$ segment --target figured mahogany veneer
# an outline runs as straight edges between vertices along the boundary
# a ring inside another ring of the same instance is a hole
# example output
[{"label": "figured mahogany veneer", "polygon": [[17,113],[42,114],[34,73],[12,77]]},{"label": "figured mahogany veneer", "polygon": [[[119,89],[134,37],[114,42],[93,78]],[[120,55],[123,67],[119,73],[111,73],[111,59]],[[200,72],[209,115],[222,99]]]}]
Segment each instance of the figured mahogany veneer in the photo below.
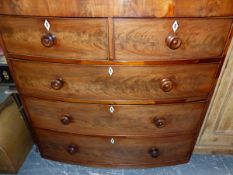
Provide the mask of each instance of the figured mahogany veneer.
[{"label": "figured mahogany veneer", "polygon": [[[35,132],[39,140],[40,144],[40,148],[42,151],[42,156],[57,160],[61,160],[67,162],[85,164],[89,164],[99,166],[137,166],[139,167],[160,165],[173,164],[177,161],[187,162],[189,158],[190,153],[193,143],[193,136],[188,135],[173,137],[164,138],[148,137],[101,137],[91,136],[77,135],[58,133],[39,129],[35,129]],[[158,152],[152,152],[155,147]],[[114,138],[114,143],[110,141]]]},{"label": "figured mahogany veneer", "polygon": [[187,0],[67,0],[42,0],[38,1],[18,0],[0,0],[0,10],[1,14],[16,15],[46,16],[79,17],[197,17],[220,16],[233,16],[233,0],[197,0],[193,1]]},{"label": "figured mahogany veneer", "polygon": [[[105,101],[124,100],[128,101],[143,100],[147,100],[162,101],[172,99],[190,99],[194,98],[199,100],[207,97],[212,87],[212,84],[215,80],[216,72],[218,68],[218,64],[203,64],[175,65],[153,66],[81,66],[73,64],[48,63],[44,62],[37,62],[17,60],[10,60],[10,64],[12,65],[14,72],[18,72],[15,75],[15,81],[16,81],[21,93],[25,95],[56,99],[70,99],[74,101],[84,100],[95,101]],[[172,84],[172,88],[167,89],[164,85],[164,80],[168,79]],[[55,80],[61,87],[54,87],[53,84]],[[108,73],[111,68],[113,72],[112,75]],[[63,82],[58,83],[60,78]]]},{"label": "figured mahogany veneer", "polygon": [[[155,60],[190,59],[194,56],[196,58],[200,58],[221,57],[227,40],[228,38],[232,23],[232,19],[118,19],[114,20],[115,54],[116,60],[126,60],[130,61],[135,60]],[[178,20],[179,30],[174,34],[171,27],[174,23],[174,20]],[[177,44],[171,44],[176,36]]]},{"label": "figured mahogany veneer", "polygon": [[7,17],[3,16],[5,17],[0,17],[0,23],[2,34],[3,39],[6,48],[8,52],[12,54],[25,55],[32,55],[46,57],[65,59],[73,59],[106,60],[108,57],[108,52],[107,19],[66,19],[64,18],[48,19],[51,26],[51,28],[48,34],[44,26],[45,18],[33,18]]},{"label": "figured mahogany veneer", "polygon": [[199,102],[175,104],[151,105],[115,105],[93,104],[71,103],[54,101],[42,100],[34,98],[29,98],[25,97],[24,99],[30,115],[30,118],[34,127],[42,128],[69,133],[74,133],[96,135],[150,135],[152,136],[157,135],[161,136],[170,134],[187,133],[195,133],[200,121],[202,120],[205,104],[204,102]]},{"label": "figured mahogany veneer", "polygon": [[25,108],[32,133],[43,157],[58,161],[102,167],[152,167],[172,165],[188,162],[190,158],[201,126],[217,80],[232,36],[233,0],[82,0],[0,0],[0,42],[3,46],[9,66]]},{"label": "figured mahogany veneer", "polygon": [[[113,19],[114,32],[113,35],[114,40],[113,44],[115,56],[114,60],[121,61],[136,61],[193,59],[193,55],[198,59],[223,57],[222,56],[228,38],[232,23],[232,19]],[[44,24],[45,18],[0,17],[2,29],[2,35],[5,46],[9,54],[38,56],[43,57],[55,58],[80,60],[84,59],[89,60],[105,60],[110,59],[108,53],[113,51],[108,48],[109,43],[108,39],[107,24],[107,19],[70,19],[64,18],[48,19],[52,27],[48,33],[44,28]],[[175,20],[179,20],[179,29],[174,35],[171,27]]]}]

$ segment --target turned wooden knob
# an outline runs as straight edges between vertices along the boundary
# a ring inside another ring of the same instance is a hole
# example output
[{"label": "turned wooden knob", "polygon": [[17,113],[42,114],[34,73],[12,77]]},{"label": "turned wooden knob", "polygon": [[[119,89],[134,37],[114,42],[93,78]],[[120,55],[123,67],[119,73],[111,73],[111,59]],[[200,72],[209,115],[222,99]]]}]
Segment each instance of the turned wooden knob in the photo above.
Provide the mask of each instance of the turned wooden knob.
[{"label": "turned wooden knob", "polygon": [[160,84],[160,88],[165,92],[168,92],[172,90],[173,88],[173,82],[169,79],[163,79]]},{"label": "turned wooden knob", "polygon": [[155,147],[154,147],[149,150],[149,154],[150,154],[152,158],[155,158],[159,157],[160,153],[159,149]]},{"label": "turned wooden knob", "polygon": [[63,87],[64,83],[63,79],[61,78],[57,78],[59,79],[53,80],[51,82],[51,87],[55,90],[59,90]]},{"label": "turned wooden knob", "polygon": [[53,47],[54,46],[56,42],[56,38],[55,35],[54,35],[50,33],[45,33],[47,34],[43,34],[41,38],[41,41],[42,45],[48,48]]},{"label": "turned wooden knob", "polygon": [[164,128],[166,125],[166,120],[163,118],[156,118],[154,122],[156,127],[159,128]]},{"label": "turned wooden knob", "polygon": [[169,48],[173,50],[180,48],[181,44],[182,46],[182,41],[178,36],[174,35],[169,35],[166,40],[166,43]]},{"label": "turned wooden knob", "polygon": [[60,121],[63,125],[69,125],[72,121],[72,117],[70,115],[66,114],[65,114],[61,116]]},{"label": "turned wooden knob", "polygon": [[78,152],[78,148],[77,145],[72,144],[67,147],[67,152],[72,155],[76,154]]}]

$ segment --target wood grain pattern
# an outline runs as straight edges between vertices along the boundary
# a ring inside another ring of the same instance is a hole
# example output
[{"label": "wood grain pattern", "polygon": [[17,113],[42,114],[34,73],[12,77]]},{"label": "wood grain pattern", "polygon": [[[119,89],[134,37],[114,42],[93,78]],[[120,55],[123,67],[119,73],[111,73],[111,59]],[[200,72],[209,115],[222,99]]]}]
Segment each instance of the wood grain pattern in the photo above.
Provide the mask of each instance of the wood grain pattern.
[{"label": "wood grain pattern", "polygon": [[[205,104],[199,102],[195,103],[154,105],[112,105],[90,104],[72,103],[53,101],[41,100],[33,98],[26,98],[25,96],[24,100],[28,109],[30,118],[34,127],[48,129],[62,132],[95,135],[142,135],[159,136],[171,134],[191,133],[195,133],[198,125],[203,115],[203,111]],[[159,119],[164,119],[166,123],[164,127],[160,128],[156,127],[155,122]],[[70,116],[70,121],[66,126],[60,121],[63,115]],[[110,112],[110,107],[113,107],[114,111]]]},{"label": "wood grain pattern", "polygon": [[22,15],[43,16],[48,16],[79,17],[103,17],[108,15],[108,0],[42,0],[38,1],[30,0],[1,0],[0,3],[0,14]]},{"label": "wood grain pattern", "polygon": [[[114,19],[115,33],[115,54],[116,60],[123,60],[127,61],[138,60],[176,60],[183,59],[200,58],[221,57],[227,41],[230,31],[232,23],[232,19]],[[170,49],[167,45],[165,41],[169,34],[173,33],[172,30],[172,24],[177,20],[179,27],[176,34],[182,41],[181,47],[175,50]]]},{"label": "wood grain pattern", "polygon": [[[210,99],[222,65],[232,32],[233,0],[227,0],[82,0],[42,0],[37,2],[30,0],[0,0],[0,41],[3,45],[7,60],[27,112],[31,130],[33,134],[43,157],[58,161],[103,167],[152,167],[184,163],[189,160]],[[232,124],[219,119],[208,123],[210,129],[215,121],[218,125],[214,126],[221,138],[207,134],[204,139],[214,141],[219,140],[223,143],[231,143],[227,138],[231,135]],[[174,21],[178,21],[179,27],[176,32],[171,31]],[[51,25],[49,32],[43,25],[46,18]],[[226,114],[231,114],[230,107],[225,107]]]},{"label": "wood grain pattern", "polygon": [[23,117],[20,113],[19,109],[15,101],[12,96],[7,96],[9,97],[5,100],[1,99],[0,110],[0,170],[1,174],[9,173],[16,174],[24,162],[27,155],[30,151],[32,147],[33,143],[31,136],[24,122]]},{"label": "wood grain pattern", "polygon": [[184,64],[182,65],[190,64],[215,63],[219,63],[224,60],[222,59],[225,57],[217,58],[209,58],[201,59],[193,58],[195,59],[178,60],[173,59],[167,60],[147,61],[139,60],[125,61],[121,61],[111,60],[111,57],[110,60],[86,60],[68,59],[54,58],[52,59],[49,57],[28,56],[22,55],[8,54],[8,58],[12,58],[16,59],[34,61],[44,62],[59,63],[69,64],[88,65],[106,65],[110,66],[114,65],[133,66],[147,66],[160,65],[160,66],[165,65],[169,65]]},{"label": "wood grain pattern", "polygon": [[[36,133],[39,139],[40,147],[43,151],[43,155],[46,156],[51,157],[58,160],[62,160],[68,162],[92,164],[90,163],[98,164],[123,165],[137,164],[138,166],[143,165],[152,164],[156,167],[156,164],[161,162],[165,163],[173,161],[173,162],[185,159],[188,159],[191,149],[193,142],[193,136],[187,135],[167,138],[133,137],[113,137],[116,143],[112,144],[111,141],[112,137],[99,137],[76,135],[71,135],[60,133],[51,132],[43,130],[35,129]],[[152,158],[149,152],[152,147],[156,147],[159,149],[160,153],[159,157],[155,158]],[[68,153],[66,149],[70,145],[76,145],[78,149],[77,153],[72,155]]]},{"label": "wood grain pattern", "polygon": [[220,153],[233,154],[233,146],[232,148],[233,142],[233,112],[232,108],[233,104],[233,50],[233,41],[232,41],[227,55],[226,60],[219,78],[213,98],[208,111],[206,115],[206,119],[203,125],[195,150],[197,152]]},{"label": "wood grain pattern", "polygon": [[114,16],[125,17],[193,17],[216,16],[233,16],[233,0],[197,0],[193,1],[189,0],[113,0],[112,8],[114,9]]},{"label": "wood grain pattern", "polygon": [[[154,66],[112,66],[113,72],[112,76],[109,75],[109,70],[110,66],[80,66],[73,64],[62,64],[39,62],[35,62],[19,60],[11,60],[11,65],[15,73],[15,80],[22,94],[47,98],[51,98],[55,99],[60,98],[71,99],[80,99],[93,101],[98,100],[156,100],[180,99],[185,98],[206,98],[211,90],[218,64],[194,64],[186,65]],[[166,78],[170,79],[173,83],[173,89],[169,92],[164,92],[161,88],[161,81]],[[62,79],[64,86],[59,90],[55,90],[51,88],[51,81],[59,79],[58,78]]]},{"label": "wood grain pattern", "polygon": [[53,34],[56,38],[56,42],[53,47],[49,48],[44,47],[41,43],[41,37],[47,32],[44,26],[45,18],[33,18],[11,17],[6,17],[0,16],[0,26],[3,38],[6,48],[9,53],[21,55],[27,55],[44,56],[51,57],[51,59],[56,58],[74,59],[105,60],[108,58],[108,48],[107,19],[89,19],[53,18],[47,18],[51,26],[49,33]]},{"label": "wood grain pattern", "polygon": [[37,2],[30,0],[0,0],[0,14],[17,15],[47,16],[76,17],[110,17],[114,16],[119,17],[194,17],[217,16],[233,16],[233,4],[232,0],[197,0],[193,1],[189,0],[125,0],[110,0],[112,1],[104,0],[41,0]]}]

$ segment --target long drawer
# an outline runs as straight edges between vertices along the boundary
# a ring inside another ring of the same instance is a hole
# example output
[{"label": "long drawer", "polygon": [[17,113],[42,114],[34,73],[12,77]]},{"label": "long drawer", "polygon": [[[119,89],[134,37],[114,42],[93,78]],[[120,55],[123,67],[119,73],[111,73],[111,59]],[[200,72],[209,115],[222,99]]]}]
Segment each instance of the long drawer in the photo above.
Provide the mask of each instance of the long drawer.
[{"label": "long drawer", "polygon": [[[232,19],[186,19],[181,18],[177,19],[115,19],[114,24],[115,54],[116,60],[154,60],[170,60],[189,59],[200,58],[198,59],[217,57],[221,57],[230,33],[232,23]],[[173,26],[176,31],[176,33],[173,32]]]},{"label": "long drawer", "polygon": [[10,62],[14,72],[17,72],[14,77],[19,89],[22,94],[40,97],[58,99],[89,100],[96,101],[133,100],[160,100],[164,101],[174,99],[172,100],[195,98],[197,101],[198,97],[202,99],[207,97],[213,85],[218,64],[213,63],[207,64],[168,65],[146,66],[93,66],[40,62],[17,60],[12,59]]},{"label": "long drawer", "polygon": [[39,146],[43,156],[49,158],[62,161],[69,162],[84,164],[107,165],[111,166],[112,165],[124,166],[131,165],[131,166],[136,165],[142,166],[151,165],[155,166],[158,165],[162,165],[171,163],[184,162],[188,161],[189,156],[192,150],[192,146],[195,138],[191,135],[164,138],[142,137],[96,137],[92,136],[72,135],[36,129],[35,132],[37,136],[39,142]]},{"label": "long drawer", "polygon": [[24,100],[33,126],[39,128],[70,133],[97,135],[141,135],[160,136],[170,134],[179,134],[196,133],[201,120],[202,120],[205,103],[199,102],[180,104],[147,105],[114,105],[92,104],[69,103],[65,102],[52,101],[42,100],[34,98],[29,98],[25,97]]},{"label": "long drawer", "polygon": [[114,16],[131,17],[185,17],[222,16],[228,16],[233,15],[233,0],[201,0],[196,1],[190,0],[69,0],[68,4],[66,0],[42,0],[38,1],[30,0],[0,0],[0,14],[21,15],[55,16],[92,17],[104,17],[108,16],[110,17]]},{"label": "long drawer", "polygon": [[7,52],[11,54],[33,56],[42,56],[51,58],[62,59],[72,59],[101,60],[106,60],[108,56],[108,43],[107,20],[103,18],[101,19],[95,19],[87,18],[83,19],[79,18],[74,19],[72,18],[34,18],[18,17],[0,16],[0,25],[2,36]]}]

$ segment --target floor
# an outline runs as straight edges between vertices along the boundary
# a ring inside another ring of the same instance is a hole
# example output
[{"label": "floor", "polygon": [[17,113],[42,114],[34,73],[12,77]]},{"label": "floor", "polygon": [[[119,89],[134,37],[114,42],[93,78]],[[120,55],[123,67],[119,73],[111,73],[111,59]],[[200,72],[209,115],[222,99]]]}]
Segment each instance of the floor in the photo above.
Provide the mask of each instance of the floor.
[{"label": "floor", "polygon": [[5,100],[9,95],[4,93],[7,88],[8,90],[8,87],[4,86],[0,86],[0,103],[4,102]]},{"label": "floor", "polygon": [[28,156],[27,159],[17,175],[233,175],[233,156],[227,155],[223,156],[217,155],[219,156],[213,155],[202,155],[194,154],[191,160],[188,164],[181,165],[168,167],[147,169],[104,169],[94,168],[65,164],[57,162],[46,160],[40,157],[39,153],[38,153],[34,147]]},{"label": "floor", "polygon": [[[148,169],[103,169],[86,167],[66,164],[61,163],[47,160],[41,158],[39,154],[34,147],[28,156],[22,167],[17,175],[233,175],[233,155],[224,156],[217,155],[219,156],[211,155],[203,155],[193,154],[191,161],[187,164],[175,166],[158,168]],[[7,98],[7,95],[0,94],[0,102]],[[0,92],[5,90],[5,88],[0,88]],[[5,174],[0,174],[1,175]]]}]

